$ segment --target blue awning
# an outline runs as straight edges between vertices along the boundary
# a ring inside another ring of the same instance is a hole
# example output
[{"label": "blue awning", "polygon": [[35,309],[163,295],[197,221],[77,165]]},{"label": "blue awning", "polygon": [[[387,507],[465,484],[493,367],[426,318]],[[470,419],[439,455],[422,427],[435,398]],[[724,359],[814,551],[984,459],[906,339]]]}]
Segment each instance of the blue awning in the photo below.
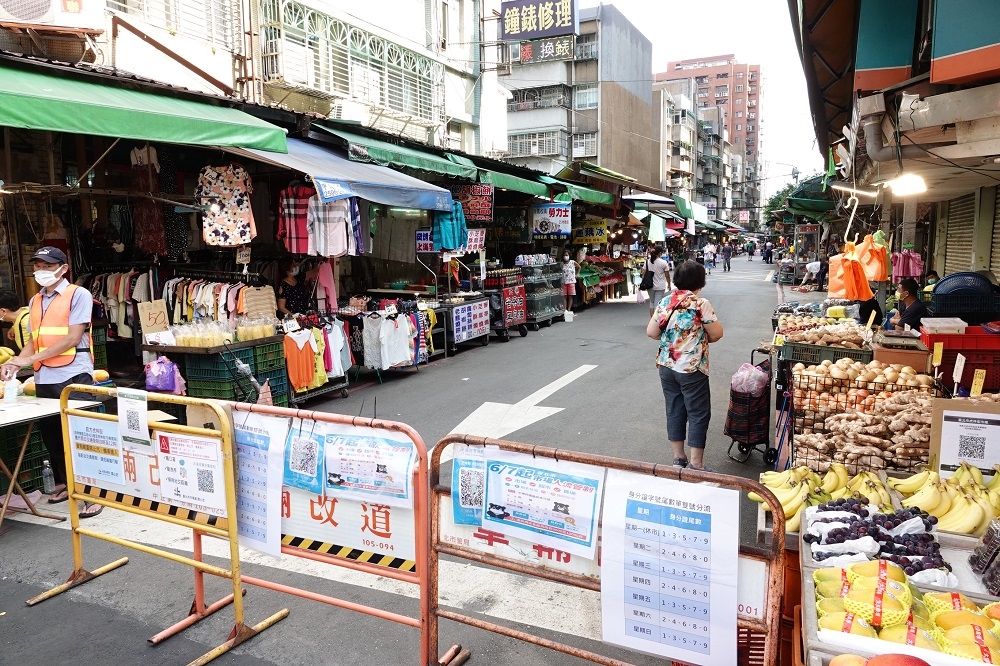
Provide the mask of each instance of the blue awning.
[{"label": "blue awning", "polygon": [[254,149],[228,148],[224,150],[306,174],[312,178],[321,199],[326,202],[348,197],[356,196],[380,204],[417,209],[451,211],[451,195],[449,191],[385,167],[350,160],[323,146],[290,137],[287,141],[288,154]]}]

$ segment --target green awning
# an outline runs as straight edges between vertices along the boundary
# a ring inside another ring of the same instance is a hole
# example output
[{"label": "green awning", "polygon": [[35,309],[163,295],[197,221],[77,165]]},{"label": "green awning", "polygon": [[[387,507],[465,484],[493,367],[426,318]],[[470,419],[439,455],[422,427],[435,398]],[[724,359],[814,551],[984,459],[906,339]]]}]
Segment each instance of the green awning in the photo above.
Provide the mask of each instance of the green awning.
[{"label": "green awning", "polygon": [[555,201],[582,201],[593,204],[613,206],[615,202],[614,195],[599,190],[595,190],[582,185],[572,183],[547,176],[540,176],[539,179],[542,183],[560,185],[566,188],[567,192],[556,196]]},{"label": "green awning", "polygon": [[548,198],[550,194],[548,186],[542,183],[501,172],[493,171],[485,169],[479,169],[479,181],[482,183],[488,183],[492,184],[497,188],[505,189],[545,198]]},{"label": "green awning", "polygon": [[694,218],[694,213],[689,202],[684,198],[678,195],[673,195],[673,199],[678,211],[683,218]]},{"label": "green awning", "polygon": [[250,148],[287,153],[285,130],[236,109],[65,77],[0,66],[0,126],[179,144]]},{"label": "green awning", "polygon": [[648,237],[648,240],[654,242],[662,242],[666,240],[665,229],[665,219],[652,213],[649,216],[650,225]]},{"label": "green awning", "polygon": [[371,163],[399,168],[407,168],[476,181],[479,169],[469,160],[462,158],[469,164],[460,164],[450,159],[427,152],[386,142],[340,130],[313,124],[315,126],[348,142],[348,156],[351,160]]}]

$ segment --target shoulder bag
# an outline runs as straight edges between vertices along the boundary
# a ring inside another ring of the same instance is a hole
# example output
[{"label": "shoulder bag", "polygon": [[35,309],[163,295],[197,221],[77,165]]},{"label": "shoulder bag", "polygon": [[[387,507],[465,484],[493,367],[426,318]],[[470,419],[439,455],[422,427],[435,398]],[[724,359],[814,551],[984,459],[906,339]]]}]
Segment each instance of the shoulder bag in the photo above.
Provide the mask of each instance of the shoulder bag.
[{"label": "shoulder bag", "polygon": [[654,272],[650,269],[649,271],[650,265],[648,259],[645,264],[646,270],[639,285],[639,289],[646,291],[653,289]]}]

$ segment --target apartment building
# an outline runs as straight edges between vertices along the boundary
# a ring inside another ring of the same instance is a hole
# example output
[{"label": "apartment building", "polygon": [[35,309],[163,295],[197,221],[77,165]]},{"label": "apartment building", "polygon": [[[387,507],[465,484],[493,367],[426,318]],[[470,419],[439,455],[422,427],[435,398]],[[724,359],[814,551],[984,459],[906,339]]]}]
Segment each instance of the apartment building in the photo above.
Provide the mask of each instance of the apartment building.
[{"label": "apartment building", "polygon": [[564,45],[559,59],[523,59],[529,53],[515,45],[511,46],[512,64],[511,75],[503,80],[513,94],[507,105],[508,159],[514,163],[552,173],[557,172],[575,159],[588,161],[610,170],[633,177],[643,184],[659,186],[662,180],[654,163],[660,138],[653,124],[652,63],[652,43],[612,4],[579,10],[579,32],[570,48]]},{"label": "apartment building", "polygon": [[656,74],[654,88],[678,86],[691,93],[696,109],[720,108],[723,113],[722,129],[728,133],[733,153],[740,158],[742,174],[740,181],[734,181],[734,199],[741,202],[740,208],[751,211],[751,220],[759,220],[761,201],[761,131],[763,123],[762,106],[762,79],[759,65],[739,63],[733,54],[668,62],[667,70]]}]

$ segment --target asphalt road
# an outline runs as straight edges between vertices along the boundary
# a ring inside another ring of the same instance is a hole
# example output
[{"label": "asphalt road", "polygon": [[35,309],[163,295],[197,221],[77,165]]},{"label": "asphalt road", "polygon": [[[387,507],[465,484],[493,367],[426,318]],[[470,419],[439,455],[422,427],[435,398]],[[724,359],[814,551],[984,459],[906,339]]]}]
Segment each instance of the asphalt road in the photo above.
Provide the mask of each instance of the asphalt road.
[{"label": "asphalt road", "polygon": [[[309,405],[315,409],[399,420],[415,427],[430,447],[486,402],[513,404],[584,365],[597,366],[543,399],[538,405],[562,410],[508,435],[506,439],[667,464],[673,459],[666,442],[664,405],[654,364],[657,343],[644,337],[648,306],[622,300],[580,312],[573,323],[560,323],[503,344],[495,339],[488,347],[467,347],[456,356],[413,371],[387,373],[384,383],[355,391],[347,398]],[[144,640],[185,615],[190,604],[191,572],[178,564],[85,538],[85,563],[91,568],[128,554],[131,564],[36,607],[25,607],[24,600],[65,579],[72,569],[70,541],[64,526],[18,518],[0,539],[0,666],[78,662],[94,665],[186,663],[226,639],[233,616],[224,610],[158,647]],[[247,595],[248,622],[256,622],[280,608],[289,607],[290,617],[216,662],[222,664],[414,664],[415,630],[334,608],[255,588]],[[443,603],[517,626],[526,621],[537,634],[624,658],[626,654],[586,637],[593,632],[574,628],[599,622],[597,595],[488,571],[472,564],[451,562],[441,590]],[[762,340],[770,338],[770,313],[777,299],[768,275],[770,266],[735,258],[732,273],[713,272],[702,295],[712,302],[725,329],[725,338],[711,348],[712,419],[705,464],[726,473],[755,477],[764,467],[759,452],[746,465],[730,461],[725,454],[729,443],[723,434],[731,376]],[[290,567],[282,559],[282,565],[247,564],[250,574],[405,613],[416,613],[417,604],[412,592],[400,591],[382,579],[369,584],[325,570],[330,567]],[[459,642],[473,650],[473,665],[582,664],[571,657],[444,621],[440,646]],[[183,553],[186,536],[166,535],[159,523],[131,534],[136,540],[167,545]],[[741,538],[752,541],[757,514],[746,499],[741,507]],[[225,584],[213,579],[210,597],[224,594]],[[662,660],[630,656],[637,664],[663,664]],[[115,521],[119,513],[107,511],[95,521]]]}]

